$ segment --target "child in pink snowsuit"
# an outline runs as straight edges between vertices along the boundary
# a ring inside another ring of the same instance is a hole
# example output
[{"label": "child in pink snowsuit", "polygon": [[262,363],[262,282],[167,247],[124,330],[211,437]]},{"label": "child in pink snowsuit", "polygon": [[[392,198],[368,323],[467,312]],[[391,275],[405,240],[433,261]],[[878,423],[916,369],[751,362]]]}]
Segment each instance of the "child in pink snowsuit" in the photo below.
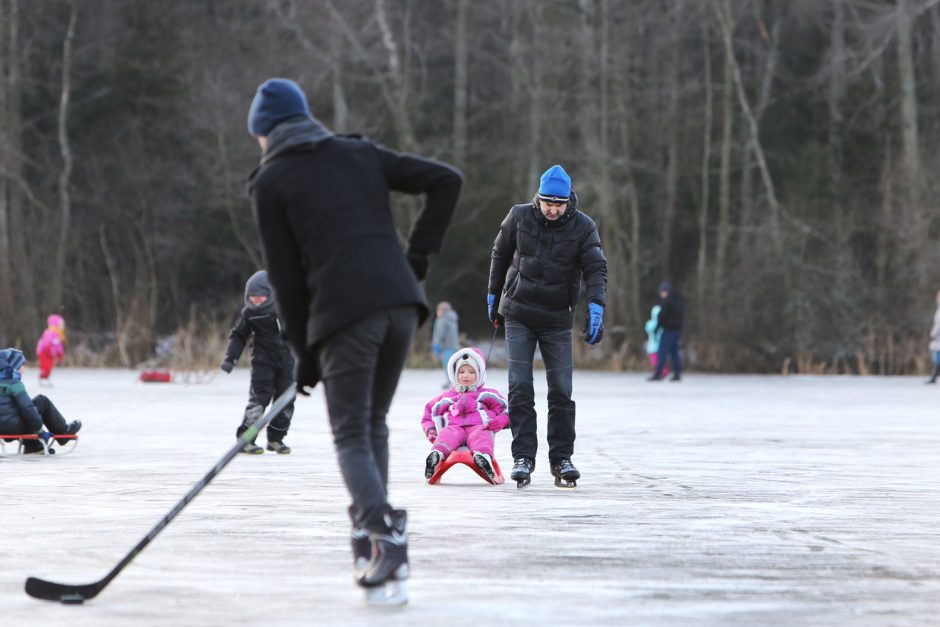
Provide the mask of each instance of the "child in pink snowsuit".
[{"label": "child in pink snowsuit", "polygon": [[[485,359],[481,351],[475,348],[464,348],[459,350],[449,359],[447,369],[453,388],[442,393],[426,404],[422,425],[425,435],[434,446],[426,461],[425,477],[430,479],[440,463],[453,451],[465,445],[472,451],[474,464],[492,481],[495,477],[492,462],[494,451],[494,433],[508,426],[507,401],[494,389],[483,387],[485,380]],[[446,425],[439,433],[435,422],[434,417],[446,418]]]},{"label": "child in pink snowsuit", "polygon": [[40,384],[47,382],[55,364],[60,366],[64,356],[65,322],[63,317],[54,313],[47,317],[47,328],[41,336],[36,348],[36,354],[40,369]]}]

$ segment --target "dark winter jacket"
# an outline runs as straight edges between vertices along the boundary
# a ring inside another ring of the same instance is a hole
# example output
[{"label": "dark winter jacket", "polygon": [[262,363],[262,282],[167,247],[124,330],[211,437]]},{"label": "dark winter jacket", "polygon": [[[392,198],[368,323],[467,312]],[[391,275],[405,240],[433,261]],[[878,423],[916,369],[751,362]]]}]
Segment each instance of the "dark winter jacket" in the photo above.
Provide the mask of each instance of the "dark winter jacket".
[{"label": "dark winter jacket", "polygon": [[[274,294],[265,271],[260,271],[251,276],[246,284],[245,297],[245,305],[229,335],[229,341],[224,360],[236,364],[250,338],[252,341],[252,354],[251,361],[253,369],[260,365],[288,368],[289,372],[293,370],[293,359],[283,336],[275,305]],[[253,305],[248,296],[267,295],[267,300],[260,305]]]},{"label": "dark winter jacket", "polygon": [[38,433],[42,428],[43,424],[42,419],[21,381],[0,381],[0,432],[5,434]]},{"label": "dark winter jacket", "polygon": [[[438,252],[456,204],[462,182],[461,174],[449,165],[388,149],[362,138],[337,136],[318,131],[310,125],[322,128],[315,120],[304,119],[299,123],[277,125],[268,138],[268,147],[261,166],[251,175],[249,189],[269,276],[277,294],[289,345],[300,356],[337,331],[377,311],[413,304],[419,310],[422,323],[428,314],[425,297],[404,254],[395,227],[390,201],[390,191],[426,195],[426,204],[409,236],[408,253],[420,258]],[[311,138],[308,142],[290,141],[299,134]]]},{"label": "dark winter jacket", "polygon": [[530,326],[570,328],[574,320],[575,308],[579,300],[582,276],[586,287],[588,301],[605,306],[607,267],[596,225],[592,219],[578,209],[577,196],[573,193],[564,214],[554,221],[546,219],[535,202],[513,206],[503,223],[493,245],[488,292],[499,297],[499,314]]},{"label": "dark winter jacket", "polygon": [[657,330],[663,329],[669,331],[681,331],[683,326],[683,304],[681,298],[675,291],[671,291],[662,302],[658,320]]}]

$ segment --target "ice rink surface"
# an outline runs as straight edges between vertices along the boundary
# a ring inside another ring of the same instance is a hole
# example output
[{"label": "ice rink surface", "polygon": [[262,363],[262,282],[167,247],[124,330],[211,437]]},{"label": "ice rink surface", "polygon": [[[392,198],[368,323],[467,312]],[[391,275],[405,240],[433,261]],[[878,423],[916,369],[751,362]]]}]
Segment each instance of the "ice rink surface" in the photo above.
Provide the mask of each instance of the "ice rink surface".
[{"label": "ice rink surface", "polygon": [[[424,403],[440,390],[438,371],[406,371],[390,414],[391,440],[390,499],[410,511],[411,603],[403,609],[368,609],[352,580],[346,493],[337,469],[320,390],[299,402],[288,439],[293,455],[240,456],[96,599],[77,607],[29,599],[22,589],[27,575],[68,583],[91,583],[103,577],[229,448],[247,398],[248,370],[240,369],[206,383],[140,384],[130,371],[58,369],[51,390],[37,387],[35,369],[24,376],[30,394],[47,393],[68,417],[85,422],[78,449],[68,456],[0,458],[0,625],[68,627],[253,625],[915,625],[940,624],[940,386],[924,386],[920,378],[767,377],[690,375],[681,383],[647,383],[642,374],[575,373],[579,433],[573,460],[584,476],[574,492],[554,488],[544,445],[544,374],[536,377],[541,444],[532,486],[520,492],[508,478],[511,462],[509,430],[498,435],[496,453],[508,481],[502,486],[487,486],[467,468],[452,468],[439,486],[425,486],[422,469],[429,447],[418,426]],[[506,392],[506,371],[492,370],[487,383]]]}]

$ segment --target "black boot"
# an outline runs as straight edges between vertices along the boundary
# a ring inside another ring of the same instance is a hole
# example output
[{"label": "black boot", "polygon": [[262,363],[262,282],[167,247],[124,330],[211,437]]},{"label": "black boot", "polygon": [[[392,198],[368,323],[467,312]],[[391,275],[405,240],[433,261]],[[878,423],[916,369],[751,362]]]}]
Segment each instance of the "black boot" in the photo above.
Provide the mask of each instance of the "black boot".
[{"label": "black boot", "polygon": [[357,581],[360,586],[368,588],[383,586],[391,580],[407,580],[409,568],[407,552],[407,515],[405,510],[389,509],[383,516],[383,529],[379,531],[369,531],[369,539],[372,546],[371,559],[359,577]]},{"label": "black boot", "polygon": [[934,372],[932,376],[926,383],[931,384],[935,384],[937,380],[938,377],[940,377],[940,364],[936,364]]},{"label": "black boot", "polygon": [[580,473],[570,460],[571,459],[564,458],[550,462],[551,474],[555,477],[555,487],[572,488],[576,487],[576,482],[580,477]]},{"label": "black boot", "polygon": [[531,474],[535,467],[535,460],[529,457],[519,456],[514,459],[514,463],[510,478],[517,482],[517,488],[523,488],[530,484],[531,478]]},{"label": "black boot", "polygon": [[438,451],[432,450],[426,459],[425,478],[430,479],[433,475],[442,461],[444,456]]},{"label": "black boot", "polygon": [[[81,421],[76,420],[69,423],[68,427],[64,435],[76,435],[81,429],[82,425]],[[67,439],[57,439],[56,441],[59,446],[64,446],[71,440]]]},{"label": "black boot", "polygon": [[489,483],[494,484],[496,483],[496,475],[491,463],[491,459],[489,455],[481,453],[475,453],[472,458],[474,463],[486,476]]}]

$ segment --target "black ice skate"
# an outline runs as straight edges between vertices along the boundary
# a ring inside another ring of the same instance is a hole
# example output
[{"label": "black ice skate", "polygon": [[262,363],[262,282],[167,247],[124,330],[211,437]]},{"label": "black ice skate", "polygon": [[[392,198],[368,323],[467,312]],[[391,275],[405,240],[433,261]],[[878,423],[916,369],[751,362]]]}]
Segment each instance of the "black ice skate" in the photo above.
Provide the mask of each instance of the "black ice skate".
[{"label": "black ice skate", "polygon": [[551,462],[550,466],[551,472],[555,479],[555,486],[561,488],[576,488],[576,480],[580,478],[580,473],[570,460],[564,458]]},{"label": "black ice skate", "polygon": [[407,515],[405,510],[388,510],[384,516],[384,529],[379,532],[369,532],[369,539],[372,548],[371,559],[357,578],[357,583],[366,589],[366,601],[372,605],[404,605],[408,601],[405,582],[409,575],[409,568],[407,552]]},{"label": "black ice skate", "polygon": [[531,474],[535,467],[535,459],[520,456],[515,458],[513,468],[510,475],[510,479],[517,481],[517,488],[523,488],[529,485],[531,480]]},{"label": "black ice skate", "polygon": [[490,456],[482,453],[475,453],[473,456],[473,462],[486,476],[487,480],[492,484],[496,484],[496,474],[492,466]]},{"label": "black ice skate", "polygon": [[[75,420],[67,425],[67,429],[65,435],[75,435],[82,429],[82,424],[80,420]],[[56,442],[60,446],[65,446],[71,440],[63,439],[57,439]]]},{"label": "black ice skate", "polygon": [[442,453],[433,449],[426,459],[425,478],[430,480],[439,465],[443,460]]}]

